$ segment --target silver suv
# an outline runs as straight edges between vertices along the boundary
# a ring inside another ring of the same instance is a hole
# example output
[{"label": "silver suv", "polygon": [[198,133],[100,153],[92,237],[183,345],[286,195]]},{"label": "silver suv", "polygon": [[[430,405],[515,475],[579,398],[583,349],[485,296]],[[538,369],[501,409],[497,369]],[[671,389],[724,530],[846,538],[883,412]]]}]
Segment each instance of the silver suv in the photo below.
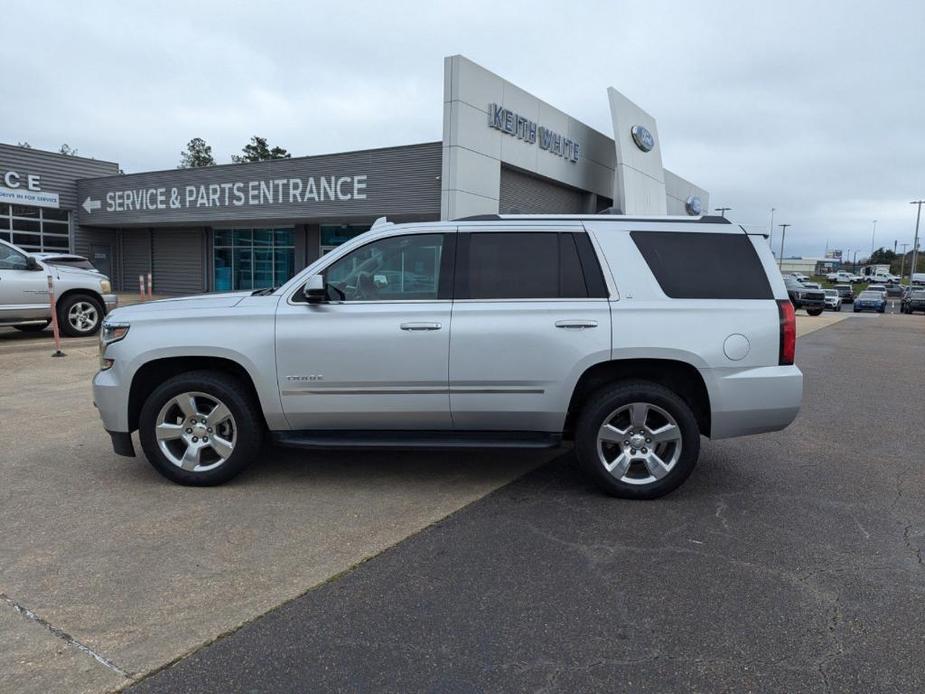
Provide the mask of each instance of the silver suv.
[{"label": "silver suv", "polygon": [[688,478],[698,458],[701,436],[723,438],[784,429],[796,418],[802,395],[802,374],[794,364],[795,314],[766,240],[720,218],[629,218],[617,216],[490,216],[455,221],[396,225],[384,222],[325,256],[279,288],[160,301],[116,310],[106,321],[101,336],[101,370],[94,379],[94,399],[117,454],[134,455],[131,433],[136,430],[147,459],[165,476],[181,484],[212,485],[229,480],[257,457],[262,439],[306,449],[341,447],[396,448],[554,447],[569,439],[586,471],[608,492],[622,497],[653,498],[670,492]]},{"label": "silver suv", "polygon": [[118,298],[112,291],[109,278],[97,272],[63,265],[34,256],[5,241],[0,240],[0,326],[11,326],[25,332],[41,331],[46,328],[51,319],[51,310],[48,297],[47,276],[51,275],[56,298],[58,320],[62,334],[73,337],[91,336],[97,333],[106,313],[117,306]]}]

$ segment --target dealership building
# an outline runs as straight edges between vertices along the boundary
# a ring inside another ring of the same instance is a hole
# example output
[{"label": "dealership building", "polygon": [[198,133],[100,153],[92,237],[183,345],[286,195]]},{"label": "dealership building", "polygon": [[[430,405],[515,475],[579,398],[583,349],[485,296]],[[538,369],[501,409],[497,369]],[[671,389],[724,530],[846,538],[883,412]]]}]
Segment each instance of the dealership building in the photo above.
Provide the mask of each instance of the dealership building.
[{"label": "dealership building", "polygon": [[121,174],[119,164],[0,144],[0,237],[31,251],[70,251],[87,257],[123,291],[137,288],[139,275],[152,273],[155,293],[176,294],[261,288],[278,285],[323,254],[368,229],[379,216],[395,222],[445,220],[495,213],[592,213],[608,210],[630,215],[698,214],[710,208],[708,192],[662,167],[661,145],[655,119],[614,89],[607,89],[614,136],[605,135],[460,55],[444,59],[443,141],[323,155],[197,168]]}]

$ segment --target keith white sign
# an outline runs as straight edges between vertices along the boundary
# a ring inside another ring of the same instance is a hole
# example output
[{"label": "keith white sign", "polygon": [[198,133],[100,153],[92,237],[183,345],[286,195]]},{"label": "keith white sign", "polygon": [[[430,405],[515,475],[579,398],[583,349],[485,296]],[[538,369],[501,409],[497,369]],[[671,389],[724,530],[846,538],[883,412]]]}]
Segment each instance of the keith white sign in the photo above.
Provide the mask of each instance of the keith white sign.
[{"label": "keith white sign", "polygon": [[36,206],[40,207],[59,208],[59,195],[56,193],[52,193],[16,188],[0,187],[0,203]]},{"label": "keith white sign", "polygon": [[107,212],[128,212],[207,208],[236,207],[333,201],[365,200],[367,196],[367,174],[348,176],[313,176],[305,178],[284,178],[166,187],[156,187],[110,191],[106,193],[103,200],[94,199],[88,196],[81,205],[88,214],[102,208]]},{"label": "keith white sign", "polygon": [[495,129],[531,144],[538,143],[539,147],[570,162],[577,162],[581,154],[581,148],[580,144],[556,132],[542,126],[538,126],[537,123],[495,103],[490,103],[488,109],[488,127]]}]

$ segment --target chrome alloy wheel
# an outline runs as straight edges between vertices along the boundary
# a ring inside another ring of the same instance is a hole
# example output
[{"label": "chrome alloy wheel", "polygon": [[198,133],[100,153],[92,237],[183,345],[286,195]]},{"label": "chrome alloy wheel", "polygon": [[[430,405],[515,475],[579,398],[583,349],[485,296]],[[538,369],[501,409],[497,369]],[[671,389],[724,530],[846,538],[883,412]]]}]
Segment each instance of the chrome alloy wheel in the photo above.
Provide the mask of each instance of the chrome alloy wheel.
[{"label": "chrome alloy wheel", "polygon": [[71,306],[68,312],[68,322],[74,329],[80,332],[87,332],[93,330],[99,321],[99,316],[97,308],[91,303],[86,301],[78,301]]},{"label": "chrome alloy wheel", "polygon": [[227,406],[213,396],[198,392],[186,392],[173,397],[160,409],[155,426],[155,435],[159,449],[170,462],[186,471],[203,472],[215,469],[226,461],[233,453],[237,436],[237,430],[234,418]]},{"label": "chrome alloy wheel", "polygon": [[663,479],[674,467],[680,458],[682,447],[682,432],[676,421],[667,411],[653,404],[637,402],[622,406],[606,417],[598,433],[598,457],[607,472],[622,482],[634,485],[644,485]]}]

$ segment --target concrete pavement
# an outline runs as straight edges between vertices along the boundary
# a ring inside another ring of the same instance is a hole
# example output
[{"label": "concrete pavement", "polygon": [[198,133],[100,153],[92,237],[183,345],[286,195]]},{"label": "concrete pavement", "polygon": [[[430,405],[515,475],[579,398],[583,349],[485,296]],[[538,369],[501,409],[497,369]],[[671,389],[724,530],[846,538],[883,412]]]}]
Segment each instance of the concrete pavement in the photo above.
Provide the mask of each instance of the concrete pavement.
[{"label": "concrete pavement", "polygon": [[0,391],[0,633],[0,692],[101,691],[119,687],[196,649],[378,553],[551,458],[551,454],[349,454],[309,455],[267,448],[261,463],[231,484],[215,489],[186,489],[163,480],[145,460],[115,457],[91,402],[90,380],[99,359],[94,340],[65,341],[66,358],[54,360],[44,345],[51,340],[34,336],[28,349],[17,336],[10,345],[0,335],[0,363],[5,387]]}]

